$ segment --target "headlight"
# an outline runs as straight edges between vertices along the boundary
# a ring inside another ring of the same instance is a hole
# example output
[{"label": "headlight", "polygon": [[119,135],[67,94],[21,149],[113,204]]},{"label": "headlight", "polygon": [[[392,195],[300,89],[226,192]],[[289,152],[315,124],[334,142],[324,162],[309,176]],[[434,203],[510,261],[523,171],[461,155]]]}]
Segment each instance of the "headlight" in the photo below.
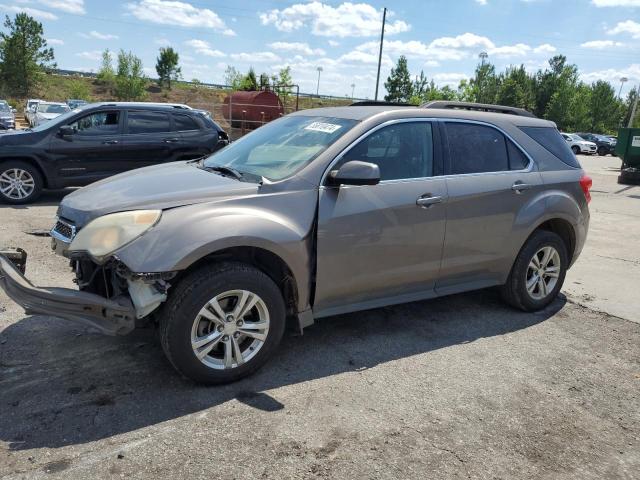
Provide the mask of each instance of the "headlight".
[{"label": "headlight", "polygon": [[136,239],[156,224],[161,216],[161,210],[138,210],[111,214],[100,217],[92,221],[79,231],[69,247],[70,252],[85,251],[92,256],[98,259],[107,255]]}]

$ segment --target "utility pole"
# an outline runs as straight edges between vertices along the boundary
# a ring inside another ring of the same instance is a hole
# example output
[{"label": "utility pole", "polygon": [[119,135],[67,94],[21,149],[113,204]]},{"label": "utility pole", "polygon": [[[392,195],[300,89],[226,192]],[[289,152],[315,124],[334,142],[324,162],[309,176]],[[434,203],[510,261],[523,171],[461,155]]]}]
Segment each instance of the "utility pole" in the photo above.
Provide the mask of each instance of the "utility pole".
[{"label": "utility pole", "polygon": [[621,77],[620,80],[621,83],[618,95],[619,100],[621,97],[621,91],[625,82],[629,80],[628,79],[627,77]]},{"label": "utility pole", "polygon": [[354,94],[355,84],[352,83],[351,86],[352,90],[351,97],[352,102],[354,98]]},{"label": "utility pole", "polygon": [[320,75],[323,70],[323,67],[319,66],[320,67],[317,67],[318,74],[317,85],[317,89],[316,96],[319,97],[319,87]]},{"label": "utility pole", "polygon": [[381,61],[383,48],[384,34],[386,19],[386,14],[387,10],[386,6],[383,10],[383,15],[381,33],[379,53],[376,84],[375,95],[375,101],[379,100],[378,99],[379,81],[380,77]]},{"label": "utility pole", "polygon": [[638,103],[638,98],[640,95],[640,84],[639,84],[637,89],[636,90],[635,100],[633,104],[631,113],[627,127],[627,128],[631,128],[633,124],[634,119]]},{"label": "utility pole", "polygon": [[478,55],[481,60],[481,66],[484,66],[485,60],[488,56],[487,52],[483,52],[485,51],[479,53],[481,54]]}]

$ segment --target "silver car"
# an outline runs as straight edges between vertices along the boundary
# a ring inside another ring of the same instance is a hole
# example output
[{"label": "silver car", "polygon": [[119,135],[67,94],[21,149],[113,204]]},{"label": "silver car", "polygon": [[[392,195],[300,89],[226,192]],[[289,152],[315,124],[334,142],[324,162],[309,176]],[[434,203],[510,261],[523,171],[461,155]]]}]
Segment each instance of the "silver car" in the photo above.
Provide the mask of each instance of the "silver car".
[{"label": "silver car", "polygon": [[420,107],[354,106],[300,111],[269,123],[207,158],[148,167],[106,179],[68,195],[60,204],[52,236],[52,249],[69,258],[80,290],[34,287],[23,275],[26,253],[8,250],[0,259],[0,286],[28,312],[49,314],[83,322],[109,334],[125,334],[149,322],[158,326],[164,351],[178,372],[201,383],[220,383],[238,380],[263,365],[279,344],[289,318],[302,330],[319,318],[499,285],[506,303],[527,312],[545,308],[560,291],[568,268],[576,261],[584,245],[589,224],[590,181],[553,123],[539,119],[522,110],[496,106],[437,102]]}]

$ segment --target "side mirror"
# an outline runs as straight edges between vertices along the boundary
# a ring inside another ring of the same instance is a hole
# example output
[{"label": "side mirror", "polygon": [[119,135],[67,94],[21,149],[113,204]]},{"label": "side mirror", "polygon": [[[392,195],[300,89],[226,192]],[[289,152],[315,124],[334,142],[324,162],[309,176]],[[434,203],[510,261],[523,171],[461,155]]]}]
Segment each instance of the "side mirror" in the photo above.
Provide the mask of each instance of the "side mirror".
[{"label": "side mirror", "polygon": [[16,108],[12,108],[11,110],[13,111],[11,112],[15,114],[17,112]]},{"label": "side mirror", "polygon": [[67,126],[64,126],[60,127],[58,132],[61,137],[63,138],[72,136],[76,131],[74,127],[66,125]]},{"label": "side mirror", "polygon": [[345,163],[337,170],[330,171],[328,178],[331,185],[377,185],[380,181],[380,173],[378,165],[367,162],[354,160]]}]

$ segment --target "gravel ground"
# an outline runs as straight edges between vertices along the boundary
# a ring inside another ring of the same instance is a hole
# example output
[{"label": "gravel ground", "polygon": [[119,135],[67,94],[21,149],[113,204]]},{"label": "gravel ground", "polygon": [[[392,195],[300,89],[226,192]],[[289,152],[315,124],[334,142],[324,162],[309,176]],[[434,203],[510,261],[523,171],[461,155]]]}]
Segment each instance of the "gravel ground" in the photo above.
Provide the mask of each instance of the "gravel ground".
[{"label": "gravel ground", "polygon": [[[278,356],[255,376],[225,387],[201,387],[178,377],[163,356],[154,329],[141,330],[128,337],[104,337],[62,320],[41,316],[26,316],[0,292],[0,478],[279,478],[532,478],[565,479],[640,478],[640,324],[583,306],[578,298],[562,296],[545,311],[527,315],[505,307],[492,289],[429,301],[328,318],[305,331],[304,336],[286,335]],[[41,285],[73,286],[65,261],[49,252],[49,239],[24,232],[48,229],[62,192],[47,194],[37,205],[23,208],[0,207],[0,245],[23,245],[30,253],[27,275]],[[640,310],[637,297],[618,299],[638,306],[624,312]]]}]

